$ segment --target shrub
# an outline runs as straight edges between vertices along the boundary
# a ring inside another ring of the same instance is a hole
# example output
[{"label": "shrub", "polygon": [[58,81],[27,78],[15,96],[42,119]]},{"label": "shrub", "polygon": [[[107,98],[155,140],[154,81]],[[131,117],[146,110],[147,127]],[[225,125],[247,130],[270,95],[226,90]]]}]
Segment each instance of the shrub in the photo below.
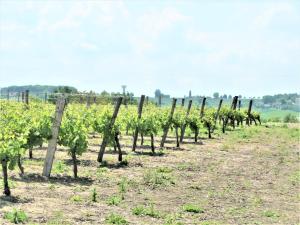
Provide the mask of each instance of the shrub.
[{"label": "shrub", "polygon": [[295,115],[293,115],[289,113],[290,114],[288,114],[284,117],[283,122],[288,123],[295,123],[299,122],[297,116]]}]

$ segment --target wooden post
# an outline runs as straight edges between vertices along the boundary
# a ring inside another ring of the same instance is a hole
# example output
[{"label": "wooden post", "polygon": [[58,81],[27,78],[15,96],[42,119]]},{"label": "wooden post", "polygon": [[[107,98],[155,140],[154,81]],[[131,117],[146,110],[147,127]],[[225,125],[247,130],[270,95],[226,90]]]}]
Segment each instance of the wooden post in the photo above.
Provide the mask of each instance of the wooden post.
[{"label": "wooden post", "polygon": [[[183,142],[185,130],[186,128],[186,124],[187,126],[186,122],[185,122],[182,128],[182,130],[180,140],[181,144]],[[187,119],[189,115],[191,108],[192,104],[192,100],[189,100],[188,109],[187,108],[186,119]]]},{"label": "wooden post", "polygon": [[[118,97],[115,107],[114,112],[112,116],[111,120],[108,126],[108,129],[111,129],[114,124],[115,121],[118,114],[119,109],[122,102],[123,97]],[[100,162],[102,162],[103,157],[107,143],[108,140],[107,139],[108,137],[104,134],[103,140],[101,145],[100,150],[99,152],[97,161]]]},{"label": "wooden post", "polygon": [[176,105],[176,103],[177,99],[173,98],[172,106],[171,110],[166,126],[165,125],[164,130],[161,142],[160,147],[164,147],[165,140],[166,140],[170,124],[171,124],[171,120],[172,120]]},{"label": "wooden post", "polygon": [[46,91],[45,94],[44,99],[45,103],[47,103],[48,95]]},{"label": "wooden post", "polygon": [[202,101],[201,109],[200,114],[200,118],[202,118],[204,114],[204,110],[206,101],[206,97],[204,97]]},{"label": "wooden post", "polygon": [[247,125],[250,125],[251,117],[251,113],[253,101],[252,98],[249,103],[247,115],[247,117],[246,121]]},{"label": "wooden post", "polygon": [[89,93],[87,96],[87,102],[86,107],[89,108],[91,103],[90,99],[91,101],[90,97],[91,98],[90,94]]},{"label": "wooden post", "polygon": [[29,90],[26,90],[25,93],[25,104],[28,105],[29,103]]},{"label": "wooden post", "polygon": [[48,147],[44,164],[43,172],[43,176],[50,177],[51,171],[55,153],[57,147],[57,143],[59,132],[60,127],[64,110],[66,101],[64,97],[58,97],[56,104],[56,108],[55,115],[52,127],[52,135],[50,141],[49,139]]},{"label": "wooden post", "polygon": [[234,96],[234,97],[232,101],[231,109],[236,110],[238,100],[238,96]]},{"label": "wooden post", "polygon": [[182,98],[181,106],[184,107],[185,102],[185,98]]},{"label": "wooden post", "polygon": [[[138,110],[138,120],[140,120],[142,115],[143,104],[145,99],[145,95],[142,95],[139,103]],[[138,135],[139,127],[136,127],[133,140],[133,146],[132,151],[135,151],[136,147],[136,143],[138,138]]]},{"label": "wooden post", "polygon": [[238,100],[238,109],[240,112],[241,104],[241,100]]},{"label": "wooden post", "polygon": [[25,100],[25,94],[22,90],[21,97],[22,102],[26,101]]},{"label": "wooden post", "polygon": [[93,102],[95,105],[97,101],[96,100],[96,96],[94,96],[93,98]]}]

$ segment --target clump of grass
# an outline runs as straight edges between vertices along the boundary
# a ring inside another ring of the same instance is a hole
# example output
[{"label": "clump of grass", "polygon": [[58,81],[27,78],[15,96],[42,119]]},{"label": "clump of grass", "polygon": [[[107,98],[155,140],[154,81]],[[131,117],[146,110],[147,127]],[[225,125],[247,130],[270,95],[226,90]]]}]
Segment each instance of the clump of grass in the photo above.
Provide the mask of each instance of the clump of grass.
[{"label": "clump of grass", "polygon": [[172,175],[172,170],[170,169],[163,168],[159,168],[157,169],[147,170],[144,174],[143,179],[145,184],[150,186],[153,188],[155,188],[159,186],[167,186],[173,184],[175,184],[174,178]]},{"label": "clump of grass", "polygon": [[24,223],[28,221],[28,217],[24,211],[22,210],[13,209],[11,212],[6,212],[4,215],[4,219],[5,219],[11,222],[12,223],[17,224]]},{"label": "clump of grass", "polygon": [[276,218],[280,216],[275,212],[270,210],[267,210],[262,213],[263,215],[263,216],[271,218]]},{"label": "clump of grass", "polygon": [[96,189],[97,188],[93,188],[91,194],[91,201],[93,202],[97,202],[97,199],[98,195]]},{"label": "clump of grass", "polygon": [[123,195],[113,195],[109,197],[106,202],[108,205],[113,205],[117,206],[121,203],[124,198]]},{"label": "clump of grass", "polygon": [[295,186],[300,183],[300,170],[298,171],[297,171],[290,176],[290,180],[294,186]]},{"label": "clump of grass", "polygon": [[125,225],[129,224],[127,220],[123,217],[120,215],[113,213],[110,214],[106,217],[105,222],[109,224],[124,225]]},{"label": "clump of grass", "polygon": [[163,224],[164,225],[182,225],[185,223],[178,221],[178,217],[180,217],[176,214],[168,214],[167,216],[166,214],[165,220]]},{"label": "clump of grass", "polygon": [[187,212],[196,213],[204,213],[204,210],[200,207],[198,205],[192,204],[187,204],[183,205],[183,211]]},{"label": "clump of grass", "polygon": [[121,193],[125,193],[127,191],[128,187],[129,184],[127,179],[126,179],[124,176],[118,184],[120,194]]},{"label": "clump of grass", "polygon": [[54,164],[53,169],[53,173],[59,173],[57,174],[61,173],[64,173],[68,171],[67,165],[63,162],[62,161],[58,161]]},{"label": "clump of grass", "polygon": [[82,202],[82,200],[81,196],[77,195],[73,195],[70,199],[70,201],[77,203],[78,203]]},{"label": "clump of grass", "polygon": [[154,205],[151,203],[150,205],[146,207],[142,205],[139,205],[133,208],[132,211],[134,215],[141,216],[149,216],[155,218],[160,218],[161,216],[160,212],[159,211],[154,209]]}]

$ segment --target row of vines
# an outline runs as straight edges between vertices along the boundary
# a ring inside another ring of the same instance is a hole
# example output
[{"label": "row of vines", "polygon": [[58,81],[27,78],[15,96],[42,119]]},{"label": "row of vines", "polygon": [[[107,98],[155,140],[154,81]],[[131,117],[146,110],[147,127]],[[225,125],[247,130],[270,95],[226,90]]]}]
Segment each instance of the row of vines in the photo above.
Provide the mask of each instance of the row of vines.
[{"label": "row of vines", "polygon": [[[139,134],[141,138],[141,146],[145,136],[150,137],[151,151],[155,153],[155,139],[161,139],[160,136],[164,136],[168,130],[176,137],[176,146],[179,147],[185,136],[193,136],[194,141],[197,142],[201,132],[211,138],[216,129],[225,132],[228,127],[243,126],[245,122],[249,125],[253,122],[255,123],[260,122],[260,118],[259,114],[248,109],[242,109],[236,110],[235,107],[224,106],[217,109],[213,108],[200,109],[192,106],[192,102],[190,100],[188,108],[181,106],[177,106],[171,114],[169,107],[158,107],[150,103],[142,107],[144,113],[138,113],[137,106],[121,106],[114,123],[111,123],[112,117],[114,110],[114,105],[91,105],[87,107],[81,104],[68,104],[65,108],[57,140],[59,145],[66,147],[73,163],[73,168],[74,176],[76,179],[78,169],[77,167],[78,161],[77,157],[87,151],[89,136],[97,134],[105,138],[105,145],[113,147],[119,154],[118,160],[122,162],[122,153],[120,141],[124,135],[128,135],[133,137]],[[8,171],[18,167],[21,175],[25,173],[22,163],[22,159],[28,155],[30,159],[34,157],[34,148],[40,146],[51,139],[52,133],[51,131],[54,118],[55,105],[50,104],[34,103],[27,104],[16,102],[0,101],[0,157],[2,168],[4,187],[4,194],[9,196],[11,193],[8,183]],[[163,141],[160,146],[163,147]]]}]

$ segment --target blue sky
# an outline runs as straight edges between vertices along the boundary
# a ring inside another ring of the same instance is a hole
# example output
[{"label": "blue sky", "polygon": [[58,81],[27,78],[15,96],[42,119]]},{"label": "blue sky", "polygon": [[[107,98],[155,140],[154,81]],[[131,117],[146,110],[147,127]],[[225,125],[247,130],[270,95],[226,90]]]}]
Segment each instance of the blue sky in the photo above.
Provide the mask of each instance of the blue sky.
[{"label": "blue sky", "polygon": [[121,1],[74,1],[43,0],[25,1],[0,0],[0,86],[33,84],[72,85],[81,90],[108,91],[121,91],[121,84],[126,84],[129,90],[138,95],[142,94],[153,95],[155,89],[159,88],[165,93],[178,97],[188,94],[189,89],[195,94],[212,95],[215,91],[228,94],[241,94],[245,96],[259,96],[267,94],[299,92],[300,76],[300,1],[263,1],[257,0],[225,1],[204,1],[199,0],[173,1],[139,1],[135,0]]}]

